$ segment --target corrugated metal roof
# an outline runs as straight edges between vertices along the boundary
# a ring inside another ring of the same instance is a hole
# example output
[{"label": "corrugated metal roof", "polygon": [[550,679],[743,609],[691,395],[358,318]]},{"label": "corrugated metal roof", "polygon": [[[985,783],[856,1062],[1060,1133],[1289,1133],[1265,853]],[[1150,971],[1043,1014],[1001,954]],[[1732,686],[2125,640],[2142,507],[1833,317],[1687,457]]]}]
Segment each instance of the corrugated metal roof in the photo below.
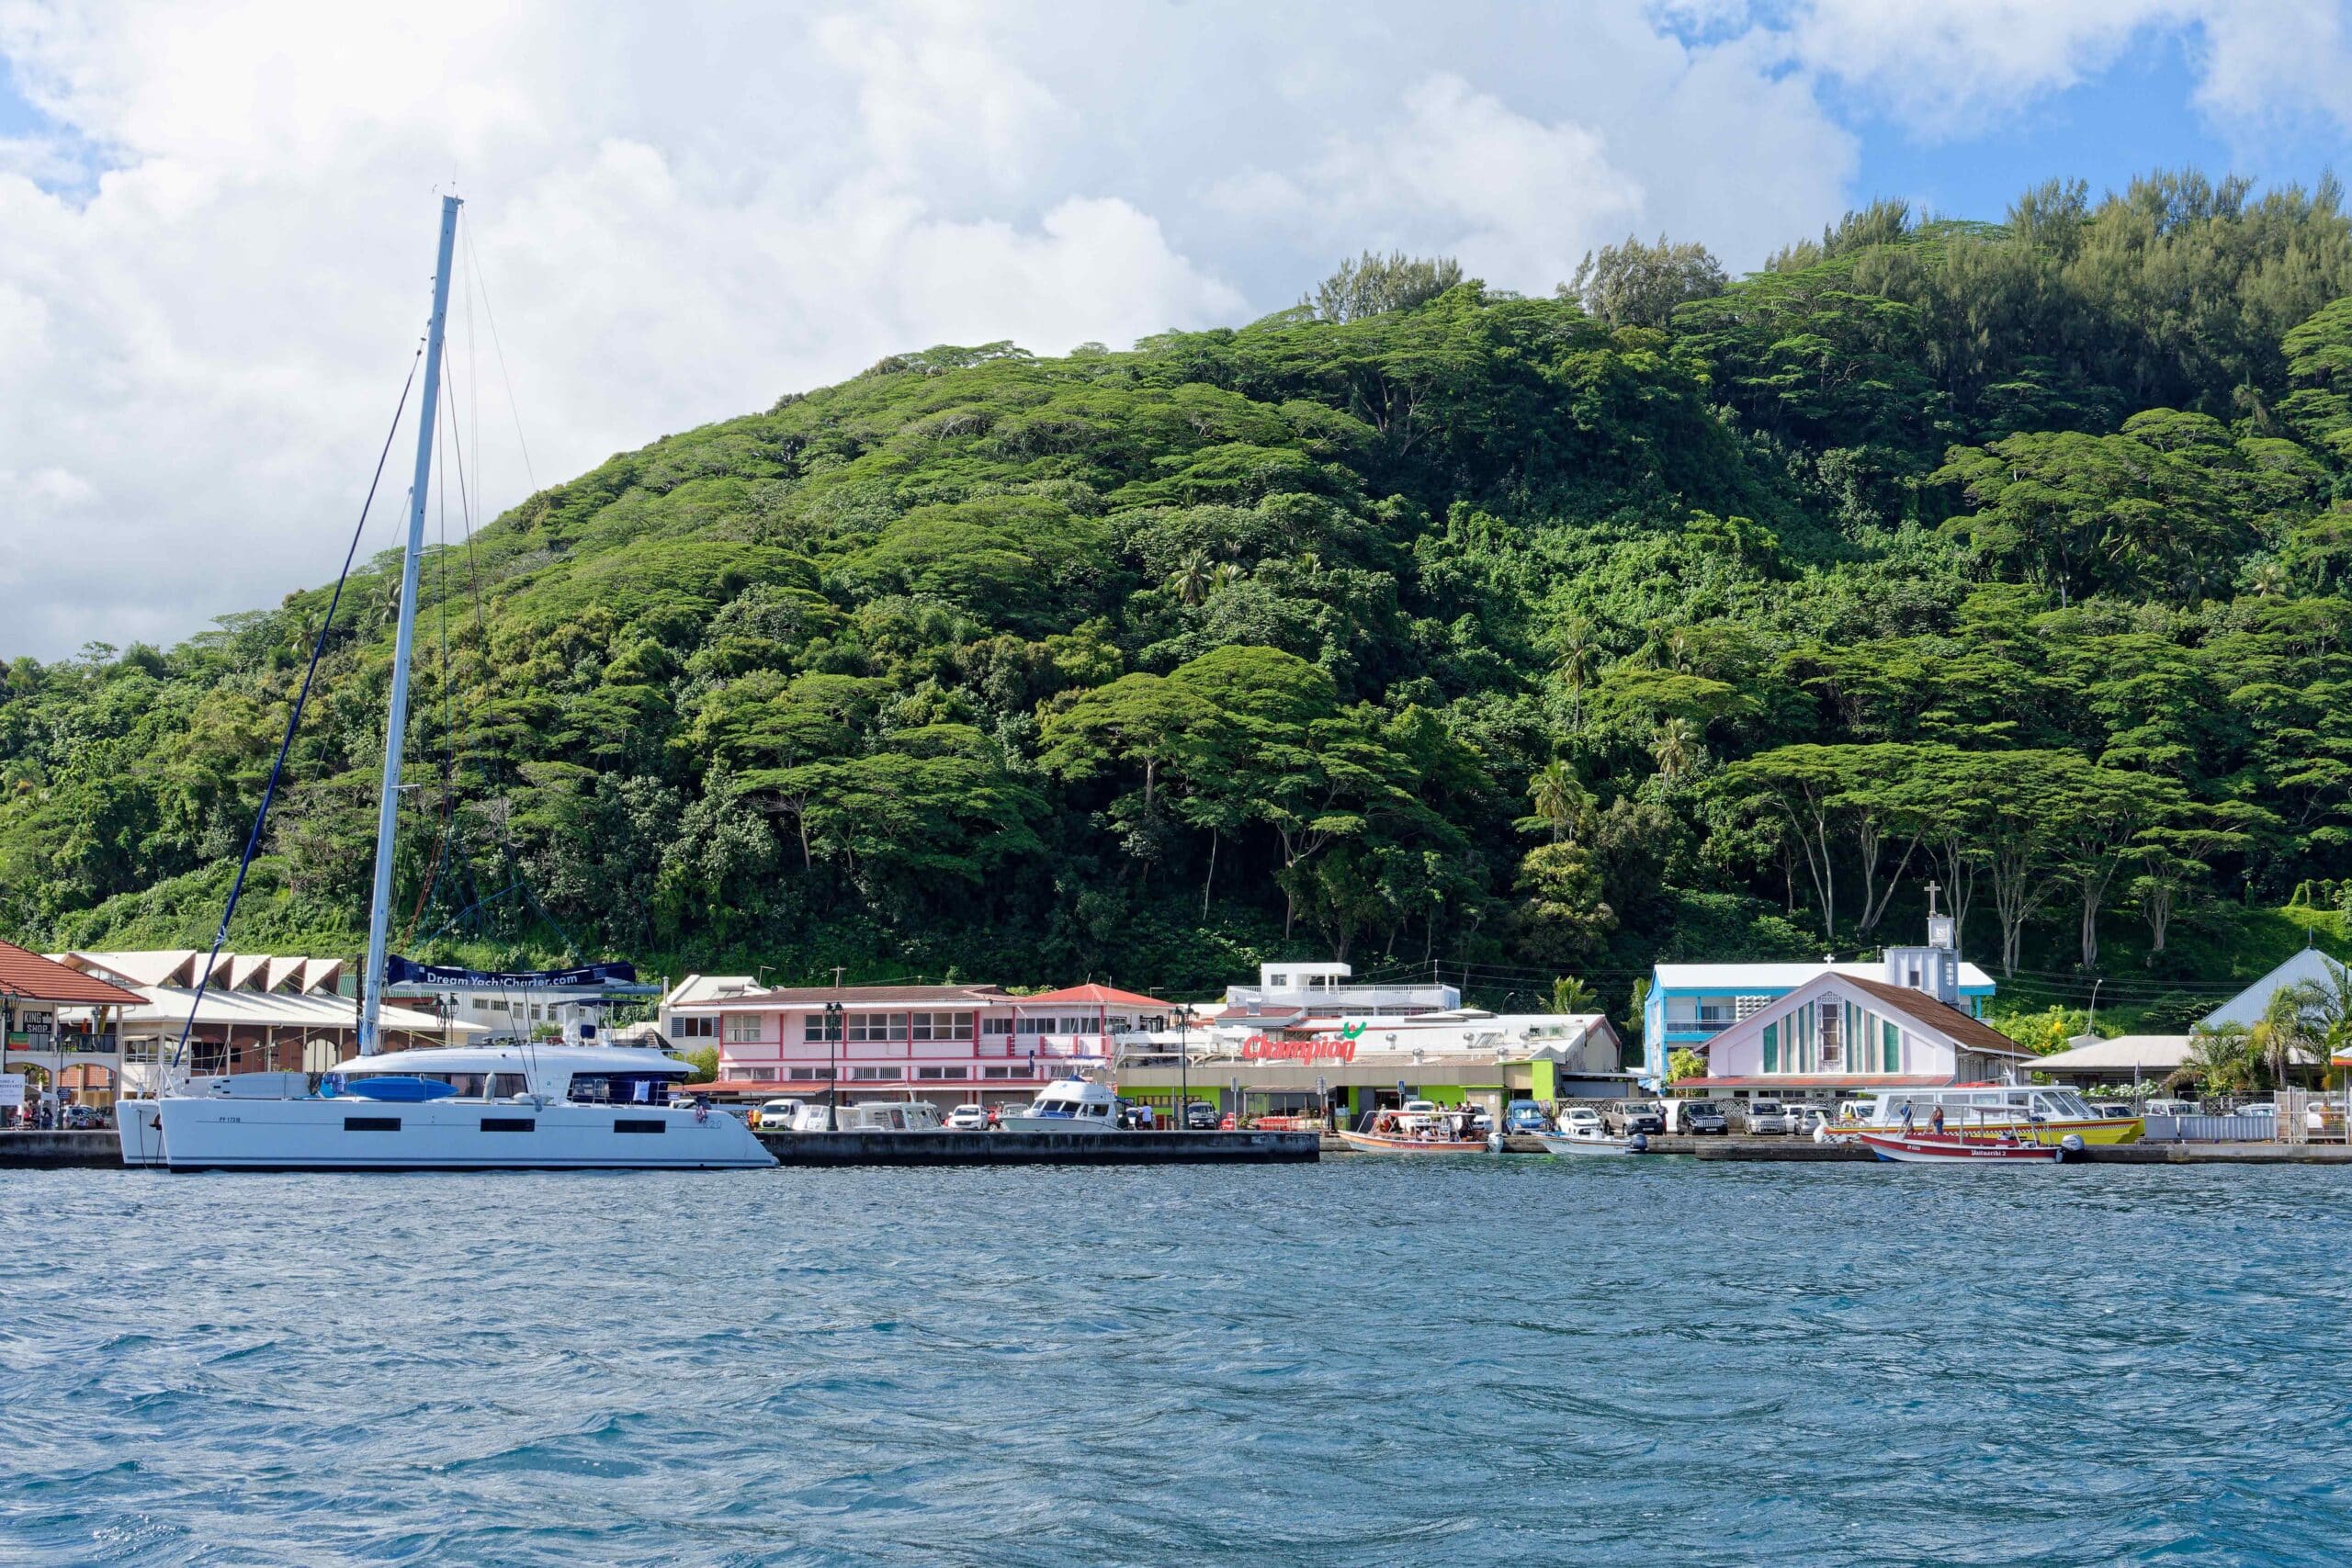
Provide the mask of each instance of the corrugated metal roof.
[{"label": "corrugated metal roof", "polygon": [[699,1005],[717,1010],[755,1010],[817,1006],[834,1001],[852,1008],[923,1003],[965,1007],[1015,999],[996,986],[943,986],[908,985],[791,987],[755,991]]},{"label": "corrugated metal roof", "polygon": [[[1662,964],[1656,965],[1655,987],[1659,990],[1695,989],[1736,994],[1744,991],[1778,991],[1793,989],[1829,971],[1850,976],[1884,978],[1884,964],[1849,962],[1830,964],[1815,961],[1790,963]],[[1979,966],[1964,961],[1959,966],[1959,984],[1964,987],[1992,987],[1994,980]]]},{"label": "corrugated metal roof", "polygon": [[2185,1035],[2128,1035],[2095,1041],[2036,1059],[2031,1065],[2035,1070],[2051,1072],[2138,1069],[2169,1071],[2186,1064],[2189,1055],[2190,1036]]}]

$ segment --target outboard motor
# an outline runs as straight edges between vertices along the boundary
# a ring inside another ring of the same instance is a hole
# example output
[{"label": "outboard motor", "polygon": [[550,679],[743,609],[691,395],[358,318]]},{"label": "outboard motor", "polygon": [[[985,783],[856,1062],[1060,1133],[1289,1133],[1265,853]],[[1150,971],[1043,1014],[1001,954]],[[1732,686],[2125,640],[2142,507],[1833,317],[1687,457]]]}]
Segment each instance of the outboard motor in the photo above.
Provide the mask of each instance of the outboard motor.
[{"label": "outboard motor", "polygon": [[1632,1135],[1629,1145],[1629,1151],[1635,1155],[1646,1154],[1649,1147],[1648,1135],[1645,1133],[1636,1132]]},{"label": "outboard motor", "polygon": [[2059,1160],[2063,1163],[2078,1163],[2086,1159],[2086,1144],[2079,1134],[2068,1133],[2060,1141]]}]

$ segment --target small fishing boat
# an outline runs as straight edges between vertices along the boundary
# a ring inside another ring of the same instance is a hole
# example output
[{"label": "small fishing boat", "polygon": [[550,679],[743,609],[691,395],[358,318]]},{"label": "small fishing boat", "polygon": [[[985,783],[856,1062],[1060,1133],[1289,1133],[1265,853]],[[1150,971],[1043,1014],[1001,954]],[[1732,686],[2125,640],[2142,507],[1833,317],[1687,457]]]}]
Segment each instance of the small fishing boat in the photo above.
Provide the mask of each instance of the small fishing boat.
[{"label": "small fishing boat", "polygon": [[1555,1156],[1627,1156],[1648,1153],[1646,1135],[1637,1134],[1626,1136],[1612,1135],[1597,1126],[1589,1124],[1568,1124],[1559,1133],[1543,1133],[1536,1135],[1549,1153]]},{"label": "small fishing boat", "polygon": [[1465,1117],[1442,1111],[1426,1102],[1413,1102],[1403,1109],[1374,1111],[1357,1130],[1343,1130],[1338,1134],[1350,1148],[1367,1153],[1419,1155],[1486,1153],[1490,1146],[1486,1136],[1469,1133]]},{"label": "small fishing boat", "polygon": [[1043,1088],[1027,1110],[1002,1116],[1000,1125],[1003,1130],[1023,1132],[1107,1133],[1116,1129],[1118,1100],[1107,1085],[1074,1078],[1057,1081]]},{"label": "small fishing boat", "polygon": [[1881,1160],[1894,1163],[1947,1164],[1999,1162],[2053,1164],[2084,1148],[2083,1139],[2073,1134],[2049,1138],[2020,1136],[2011,1128],[1996,1134],[1883,1131],[1869,1128],[1854,1135]]}]

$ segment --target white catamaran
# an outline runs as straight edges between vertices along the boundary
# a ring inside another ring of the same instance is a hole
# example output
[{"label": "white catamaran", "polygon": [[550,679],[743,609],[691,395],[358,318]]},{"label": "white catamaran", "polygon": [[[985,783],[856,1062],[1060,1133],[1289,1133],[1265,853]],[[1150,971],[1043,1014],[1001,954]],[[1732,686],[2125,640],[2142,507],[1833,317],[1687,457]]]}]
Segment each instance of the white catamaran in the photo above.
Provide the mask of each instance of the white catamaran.
[{"label": "white catamaran", "polygon": [[546,1043],[382,1052],[380,1026],[401,763],[424,523],[458,198],[443,199],[431,319],[427,338],[382,778],[368,950],[357,1019],[358,1057],[327,1075],[315,1093],[303,1074],[266,1072],[193,1081],[159,1072],[158,1099],[123,1101],[118,1120],[125,1162],[190,1169],[474,1169],[764,1168],[776,1163],[741,1119],[698,1105],[671,1102],[670,1090],[693,1070],[684,1061],[650,1048]]}]

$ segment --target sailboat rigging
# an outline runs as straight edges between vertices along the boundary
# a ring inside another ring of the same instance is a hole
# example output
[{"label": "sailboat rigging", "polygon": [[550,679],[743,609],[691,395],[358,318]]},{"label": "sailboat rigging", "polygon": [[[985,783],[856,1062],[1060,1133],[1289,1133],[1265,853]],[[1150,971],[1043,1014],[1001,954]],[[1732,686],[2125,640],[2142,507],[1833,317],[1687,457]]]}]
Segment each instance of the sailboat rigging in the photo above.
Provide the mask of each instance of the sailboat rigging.
[{"label": "sailboat rigging", "polygon": [[[394,970],[412,976],[420,967],[389,954],[398,816],[426,506],[431,485],[447,318],[460,199],[443,197],[404,548],[379,807],[367,949],[357,1010],[358,1056],[327,1074],[314,1094],[302,1073],[256,1072],[191,1083],[175,1076],[186,1051],[159,1069],[154,1099],[123,1100],[118,1118],[124,1160],[183,1169],[693,1168],[767,1167],[776,1163],[741,1120],[670,1100],[670,1091],[691,1076],[692,1065],[654,1047],[524,1042],[385,1051],[382,1034],[383,994]],[[223,942],[262,834],[343,589],[338,581],[222,917],[215,950]],[[497,982],[528,981],[531,976],[497,975]]]}]

